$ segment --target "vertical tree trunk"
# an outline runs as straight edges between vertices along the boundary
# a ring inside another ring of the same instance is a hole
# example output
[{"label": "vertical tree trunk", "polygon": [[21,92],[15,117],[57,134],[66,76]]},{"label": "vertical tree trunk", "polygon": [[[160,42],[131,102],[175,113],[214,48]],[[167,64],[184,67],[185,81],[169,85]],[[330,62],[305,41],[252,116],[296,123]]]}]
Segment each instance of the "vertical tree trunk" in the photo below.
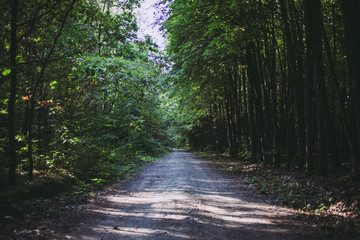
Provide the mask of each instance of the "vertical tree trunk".
[{"label": "vertical tree trunk", "polygon": [[[348,60],[350,76],[350,81],[352,100],[354,112],[354,120],[357,136],[355,141],[357,145],[355,148],[360,150],[360,44],[359,46],[360,40],[359,32],[360,30],[360,1],[356,0],[342,0],[342,3],[344,19],[345,31]],[[351,162],[352,166],[352,172],[353,176],[359,174],[360,166],[360,161],[359,156],[352,158]]]},{"label": "vertical tree trunk", "polygon": [[[224,83],[224,97],[226,112],[227,129],[228,143],[228,147],[230,155],[233,157],[234,151],[234,145],[233,130],[232,117],[231,102],[230,104],[231,99],[229,87],[229,84],[225,83]],[[232,80],[228,79],[225,71],[224,77],[224,81],[230,81]]]},{"label": "vertical tree trunk", "polygon": [[291,32],[289,24],[289,19],[287,11],[287,5],[284,0],[280,0],[281,12],[284,24],[285,30],[285,36],[289,69],[289,76],[291,84],[295,91],[296,107],[296,118],[298,134],[297,138],[298,140],[298,163],[300,168],[302,168],[304,164],[305,142],[304,106],[304,87],[302,75],[297,67],[297,58],[295,50],[295,44],[296,34]]},{"label": "vertical tree trunk", "polygon": [[244,119],[244,133],[246,137],[247,143],[248,143],[250,138],[249,135],[249,126],[248,121],[249,123],[248,114],[248,100],[247,96],[246,76],[246,72],[245,67],[243,70],[242,68],[242,72],[243,88],[243,95],[244,101],[243,99],[244,105],[243,103]]},{"label": "vertical tree trunk", "polygon": [[269,63],[270,85],[271,91],[272,113],[273,118],[272,122],[273,126],[272,125],[273,133],[273,139],[272,143],[273,153],[272,165],[275,166],[275,164],[278,158],[279,158],[280,152],[278,136],[278,113],[277,108],[278,110],[277,92],[276,75],[276,46],[277,44],[275,32],[275,18],[273,15],[271,25],[272,23],[271,32],[271,40]]},{"label": "vertical tree trunk", "polygon": [[[324,40],[325,47],[325,51],[327,56],[330,68],[331,76],[333,81],[335,89],[334,89],[340,112],[343,129],[348,147],[350,152],[350,159],[357,159],[359,149],[355,149],[353,140],[350,136],[352,135],[349,132],[349,124],[344,105],[345,98],[341,92],[337,74],[335,64],[333,58],[331,54],[330,44],[325,29],[324,24],[322,24],[322,32]],[[338,150],[339,149],[335,141],[334,141],[332,145],[330,146],[332,150],[332,166],[335,171],[340,168],[340,164]],[[335,135],[335,128],[332,122],[331,127],[331,135]],[[335,137],[331,136],[332,140]]]},{"label": "vertical tree trunk", "polygon": [[268,36],[266,32],[265,28],[267,27],[263,26],[264,30],[263,34],[267,37],[264,40],[264,50],[265,54],[264,65],[264,72],[268,73],[264,75],[263,89],[264,95],[264,101],[266,121],[266,132],[267,146],[266,163],[272,166],[273,162],[273,155],[272,153],[274,149],[273,142],[274,144],[274,131],[273,124],[274,118],[273,105],[271,100],[272,90],[272,79],[273,81],[272,75],[273,71],[272,70],[272,53],[270,49],[271,47],[271,37],[269,37],[270,41],[268,40]]},{"label": "vertical tree trunk", "polygon": [[329,110],[326,89],[324,73],[323,51],[322,40],[322,23],[321,2],[318,0],[305,0],[305,11],[312,20],[313,21],[306,22],[310,25],[306,26],[311,29],[309,33],[311,38],[308,44],[309,44],[308,48],[312,51],[312,55],[314,62],[314,76],[316,80],[317,116],[317,129],[318,151],[318,174],[325,176],[328,174],[327,147],[328,140],[329,122]]},{"label": "vertical tree trunk", "polygon": [[[240,71],[238,67],[238,65],[236,65],[235,70],[235,76],[237,83],[237,90],[236,90],[238,94],[237,97],[238,102],[237,107],[237,122],[239,138],[239,142],[242,138],[244,133],[243,130],[243,119],[241,115],[242,109],[243,111],[242,90],[242,84],[241,80]],[[240,144],[240,142],[238,143]]]},{"label": "vertical tree trunk", "polygon": [[248,89],[248,102],[249,122],[249,135],[251,151],[251,155],[253,160],[257,162],[259,161],[258,156],[258,150],[259,140],[258,142],[255,126],[256,126],[255,122],[254,105],[254,92],[252,84],[249,84]]},{"label": "vertical tree trunk", "polygon": [[307,45],[305,64],[305,126],[305,150],[306,168],[308,172],[313,172],[314,168],[313,151],[314,153],[314,142],[313,111],[313,98],[314,76],[314,65],[313,52],[312,50],[313,46],[313,42],[312,37],[314,33],[312,26],[313,18],[313,14],[311,14],[311,6],[308,1],[304,1],[305,14],[306,36],[306,47]]},{"label": "vertical tree trunk", "polygon": [[[252,137],[252,142],[253,156],[257,161],[264,162],[263,139],[263,135],[264,119],[261,102],[262,100],[261,88],[259,82],[259,77],[257,74],[257,69],[255,61],[254,45],[249,44],[246,51],[248,66],[249,92],[250,90],[249,97],[249,101],[250,123],[251,123],[250,128],[251,133]],[[254,127],[257,126],[257,128]]]},{"label": "vertical tree trunk", "polygon": [[10,96],[8,106],[8,127],[9,149],[9,182],[12,186],[16,184],[16,166],[17,162],[16,157],[15,131],[15,105],[16,99],[17,77],[17,64],[16,60],[17,50],[17,24],[18,4],[18,0],[12,0],[11,19],[11,35],[10,50],[11,72],[11,79]]},{"label": "vertical tree trunk", "polygon": [[228,75],[229,79],[229,87],[231,98],[231,116],[233,135],[233,157],[238,158],[238,148],[239,138],[238,117],[238,102],[237,85],[237,81],[236,76],[234,73],[234,69],[230,68],[229,71]]},{"label": "vertical tree trunk", "polygon": [[239,147],[241,136],[241,123],[240,108],[240,104],[241,104],[239,99],[241,99],[239,95],[239,90],[238,83],[239,85],[238,73],[238,69],[235,63],[235,67],[234,65],[232,73],[233,79],[233,96],[234,100],[235,116],[234,122],[236,130],[234,135],[236,143],[236,147],[235,151],[236,157],[238,157]]},{"label": "vertical tree trunk", "polygon": [[28,144],[27,155],[29,167],[28,172],[28,177],[29,181],[32,181],[33,177],[33,161],[32,148],[33,150],[32,138],[33,134],[32,133],[33,127],[32,129],[33,121],[34,110],[35,106],[34,93],[33,94],[30,98],[30,103],[28,119],[28,130],[27,135]]}]

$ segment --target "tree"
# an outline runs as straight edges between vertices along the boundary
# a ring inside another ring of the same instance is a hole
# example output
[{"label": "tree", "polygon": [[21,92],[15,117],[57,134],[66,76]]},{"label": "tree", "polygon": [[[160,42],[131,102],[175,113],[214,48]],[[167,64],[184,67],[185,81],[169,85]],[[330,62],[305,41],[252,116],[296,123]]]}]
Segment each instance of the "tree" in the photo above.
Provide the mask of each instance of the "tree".
[{"label": "tree", "polygon": [[[3,51],[12,54],[1,54],[1,74],[4,90],[8,90],[0,102],[1,114],[8,113],[8,143],[1,138],[0,149],[9,149],[9,178],[14,184],[17,172],[28,172],[29,180],[33,179],[33,172],[44,174],[61,169],[66,172],[86,177],[112,164],[120,166],[132,163],[145,156],[160,154],[167,146],[167,127],[162,125],[166,120],[166,115],[160,107],[160,95],[163,90],[161,83],[163,78],[164,60],[155,44],[149,36],[143,41],[136,39],[135,33],[137,29],[132,7],[139,1],[114,2],[110,1],[93,1],[89,2],[45,0],[37,2],[18,2],[19,8],[13,1],[11,11],[5,11],[4,20],[9,22],[0,33],[8,44],[1,45]],[[8,106],[7,112],[3,108],[5,102]],[[4,126],[0,125],[1,132]]]},{"label": "tree", "polygon": [[[212,140],[213,149],[227,152],[234,157],[243,156],[243,151],[251,150],[253,160],[279,167],[294,168],[325,175],[349,171],[357,172],[355,165],[357,152],[353,146],[358,146],[358,140],[356,110],[356,97],[347,93],[347,89],[354,83],[352,89],[356,90],[356,81],[347,82],[340,73],[350,73],[356,64],[357,47],[354,35],[356,24],[350,26],[349,22],[357,22],[358,18],[353,9],[359,9],[355,3],[343,2],[344,22],[338,17],[342,15],[339,6],[339,1],[277,1],[271,0],[253,1],[229,0],[208,2],[198,1],[173,1],[168,4],[168,18],[164,23],[170,42],[168,49],[174,63],[173,72],[179,75],[177,83],[182,83],[185,89],[198,88],[203,91],[189,91],[190,97],[193,101],[184,108],[202,113],[193,119],[194,123],[184,136],[194,148],[206,149],[210,146],[194,142]],[[347,42],[347,51],[352,48],[352,54],[348,59],[351,69],[341,68],[347,55],[343,37],[345,25],[347,39],[351,39],[352,43]],[[340,168],[351,162],[351,169]],[[224,148],[218,148],[219,141],[224,143]],[[226,139],[219,133],[220,128],[225,133]],[[342,143],[340,139],[347,139],[347,145]]]},{"label": "tree", "polygon": [[[348,58],[348,64],[350,79],[351,92],[353,104],[353,109],[355,129],[352,138],[354,142],[354,149],[360,149],[360,75],[358,66],[360,65],[360,48],[358,43],[360,39],[357,33],[359,29],[360,23],[359,11],[360,9],[360,3],[357,1],[349,1],[341,0],[343,9],[345,30],[346,38],[346,43]],[[354,176],[359,173],[360,163],[359,155],[357,154],[354,156],[352,156],[352,173]]]},{"label": "tree", "polygon": [[8,106],[8,127],[9,149],[9,183],[12,185],[16,184],[16,164],[17,162],[16,157],[15,134],[15,103],[17,83],[17,59],[16,61],[17,53],[17,26],[18,4],[18,0],[13,0],[11,7],[11,43],[10,47],[11,75],[11,85],[10,96]]}]

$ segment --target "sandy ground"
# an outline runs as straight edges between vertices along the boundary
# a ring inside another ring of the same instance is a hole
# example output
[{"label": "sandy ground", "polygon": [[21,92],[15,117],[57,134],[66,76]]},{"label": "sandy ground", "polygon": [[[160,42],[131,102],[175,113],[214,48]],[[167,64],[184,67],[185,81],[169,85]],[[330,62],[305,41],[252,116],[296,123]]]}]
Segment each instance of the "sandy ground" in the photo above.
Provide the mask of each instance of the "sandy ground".
[{"label": "sandy ground", "polygon": [[137,178],[127,184],[121,186],[113,193],[102,196],[87,206],[80,220],[72,230],[57,237],[59,239],[174,239],[312,239],[331,239],[322,234],[317,228],[306,223],[295,220],[296,211],[274,205],[256,193],[252,187],[244,183],[239,179],[223,173],[215,169],[206,161],[200,160],[194,155],[184,151],[176,150],[140,172]]}]

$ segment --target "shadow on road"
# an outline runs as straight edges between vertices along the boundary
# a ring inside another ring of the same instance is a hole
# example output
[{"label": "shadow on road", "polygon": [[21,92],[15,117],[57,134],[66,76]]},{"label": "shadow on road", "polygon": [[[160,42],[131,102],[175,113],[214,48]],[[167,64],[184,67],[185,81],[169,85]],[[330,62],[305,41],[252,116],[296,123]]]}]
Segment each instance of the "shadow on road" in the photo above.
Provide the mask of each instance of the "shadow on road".
[{"label": "shadow on road", "polygon": [[295,220],[296,213],[288,209],[266,203],[252,192],[252,188],[242,183],[238,180],[229,178],[210,168],[207,162],[195,158],[193,154],[177,150],[143,171],[138,178],[125,188],[125,193],[108,196],[104,199],[96,201],[95,205],[90,205],[83,214],[82,219],[75,231],[65,236],[65,238],[79,239],[327,239],[309,225]]}]

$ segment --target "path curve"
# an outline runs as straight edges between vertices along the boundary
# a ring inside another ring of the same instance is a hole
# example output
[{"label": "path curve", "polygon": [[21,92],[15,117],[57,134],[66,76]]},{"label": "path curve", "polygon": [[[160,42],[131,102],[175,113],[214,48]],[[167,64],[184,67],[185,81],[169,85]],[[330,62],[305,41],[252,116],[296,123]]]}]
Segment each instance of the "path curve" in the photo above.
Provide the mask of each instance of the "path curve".
[{"label": "path curve", "polygon": [[296,221],[294,217],[296,213],[290,209],[270,204],[254,193],[253,188],[245,184],[241,180],[222,173],[211,166],[209,162],[201,160],[191,153],[179,150],[175,150],[159,161],[151,165],[140,172],[138,177],[127,186],[120,187],[115,194],[110,194],[96,201],[94,205],[89,205],[86,209],[81,221],[75,231],[64,235],[63,239],[154,239],[158,240],[167,239],[261,239],[317,239],[322,238],[317,229],[304,223]]}]

